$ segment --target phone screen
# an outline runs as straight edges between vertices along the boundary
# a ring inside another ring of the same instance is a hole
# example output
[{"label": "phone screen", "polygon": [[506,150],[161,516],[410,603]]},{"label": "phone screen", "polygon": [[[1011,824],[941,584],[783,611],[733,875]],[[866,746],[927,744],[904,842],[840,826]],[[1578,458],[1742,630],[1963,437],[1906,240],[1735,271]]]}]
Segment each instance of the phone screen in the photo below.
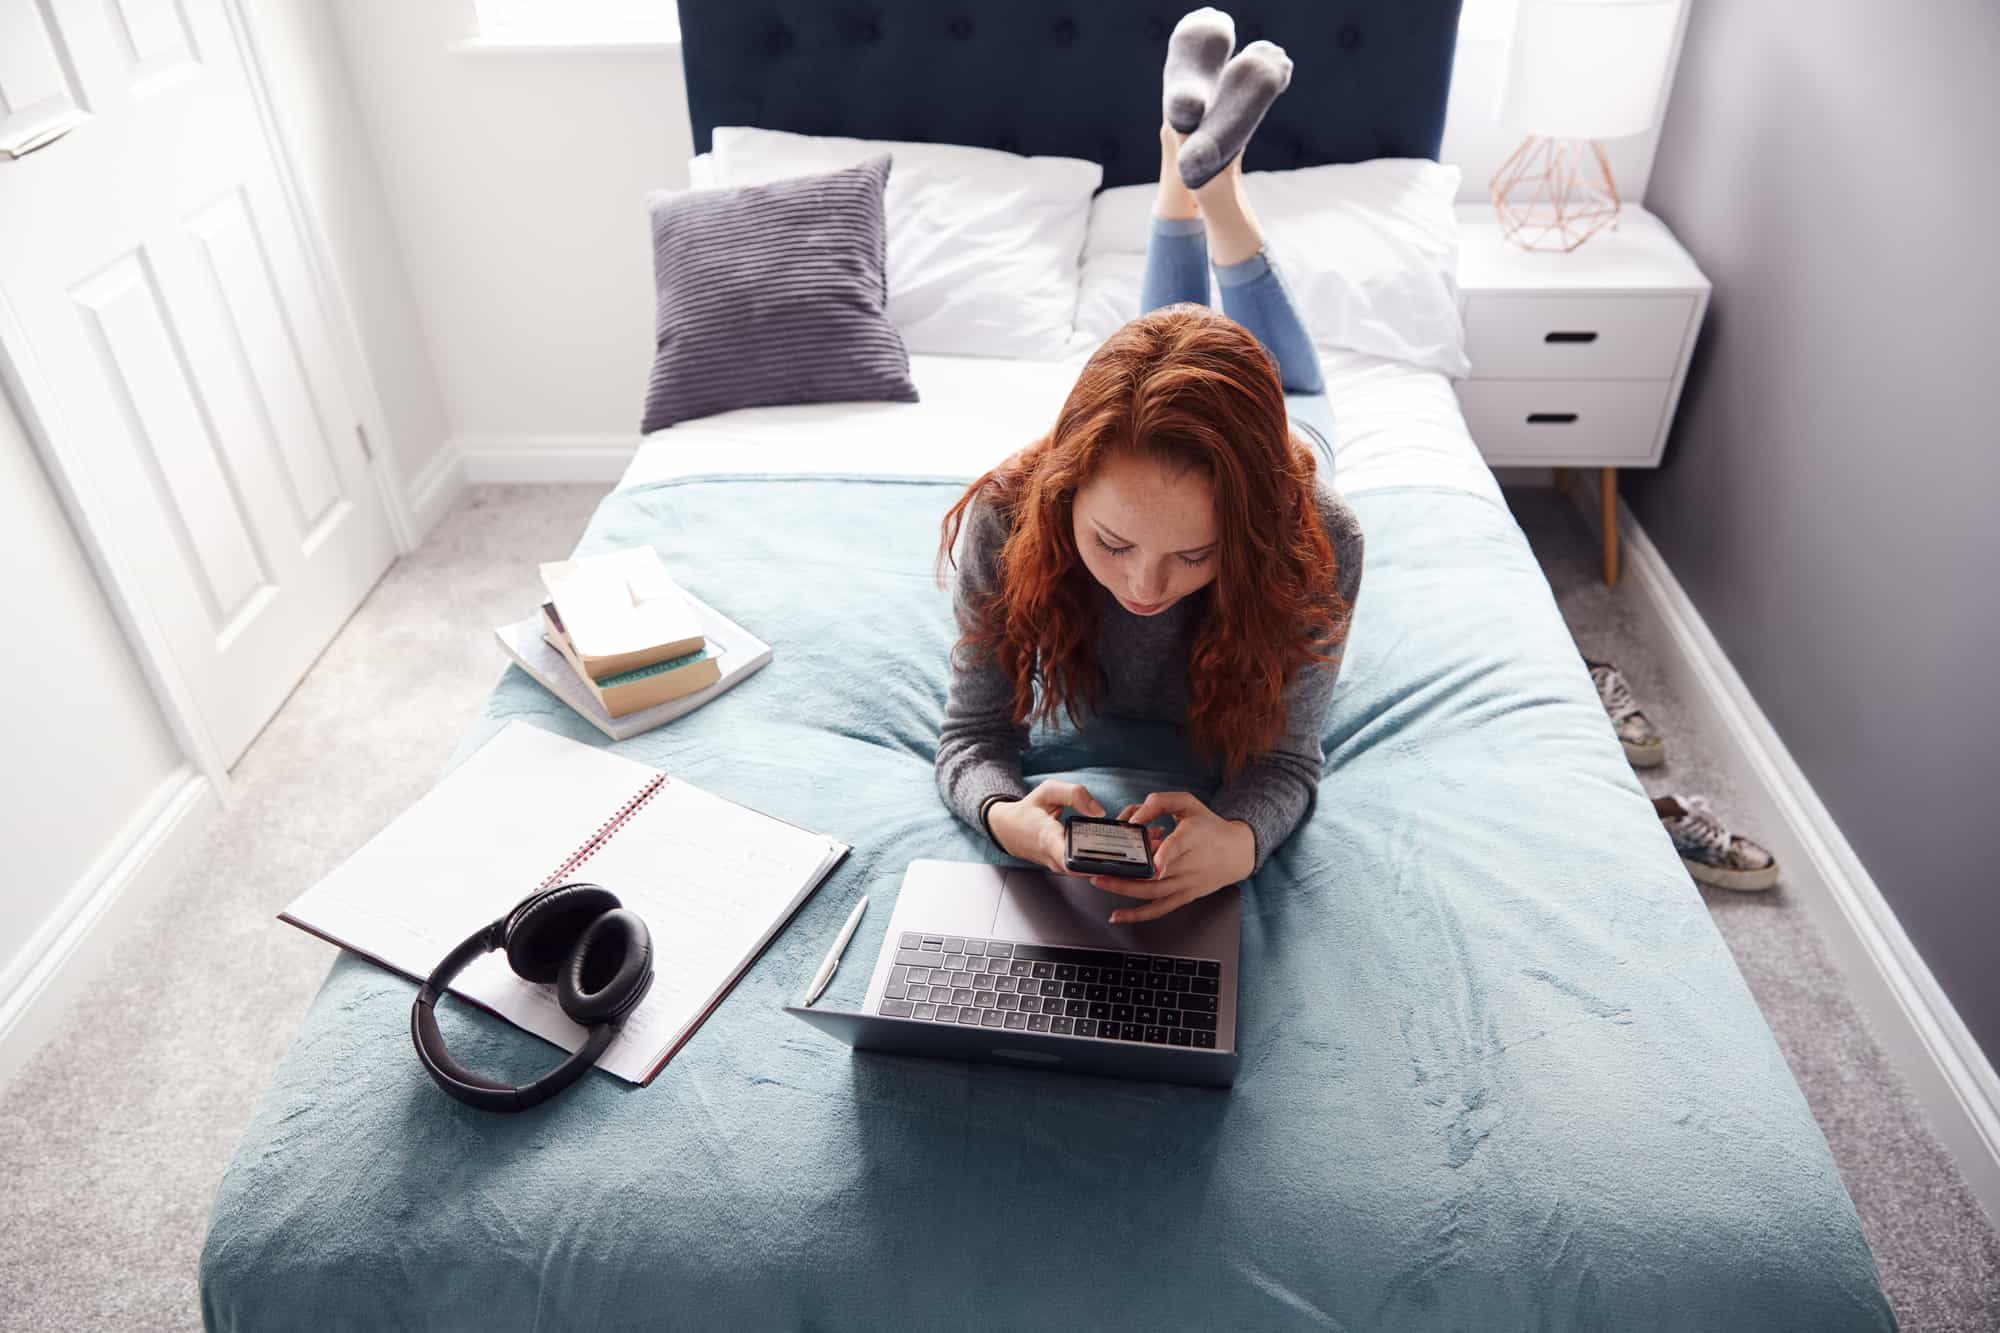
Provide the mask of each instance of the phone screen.
[{"label": "phone screen", "polygon": [[1126,825],[1074,822],[1069,825],[1070,853],[1078,859],[1094,859],[1141,865],[1147,864],[1144,829],[1136,825]]}]

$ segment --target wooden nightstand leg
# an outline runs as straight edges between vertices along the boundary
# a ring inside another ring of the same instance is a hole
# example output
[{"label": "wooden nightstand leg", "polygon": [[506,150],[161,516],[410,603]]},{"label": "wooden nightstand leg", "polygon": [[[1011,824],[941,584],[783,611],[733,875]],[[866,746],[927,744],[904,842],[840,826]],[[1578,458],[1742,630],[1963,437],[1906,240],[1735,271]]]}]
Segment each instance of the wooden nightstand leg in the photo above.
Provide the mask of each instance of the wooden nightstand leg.
[{"label": "wooden nightstand leg", "polygon": [[1605,466],[1601,471],[1600,483],[1603,565],[1603,578],[1607,586],[1615,586],[1619,576],[1619,556],[1617,518],[1617,468]]},{"label": "wooden nightstand leg", "polygon": [[1568,467],[1557,466],[1552,469],[1552,482],[1554,490],[1560,495],[1567,495],[1571,487],[1571,477]]}]

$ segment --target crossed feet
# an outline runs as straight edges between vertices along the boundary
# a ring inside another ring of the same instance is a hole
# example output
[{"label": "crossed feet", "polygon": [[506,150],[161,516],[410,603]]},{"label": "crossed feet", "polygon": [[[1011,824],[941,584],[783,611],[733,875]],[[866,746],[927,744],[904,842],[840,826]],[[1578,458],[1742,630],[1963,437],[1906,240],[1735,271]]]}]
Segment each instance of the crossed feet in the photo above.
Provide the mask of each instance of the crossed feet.
[{"label": "crossed feet", "polygon": [[1174,168],[1188,191],[1195,192],[1240,161],[1241,153],[1273,102],[1289,86],[1293,65],[1283,49],[1268,41],[1257,40],[1234,54],[1234,20],[1220,10],[1204,6],[1182,17],[1171,35],[1163,75],[1163,152],[1173,136]]}]

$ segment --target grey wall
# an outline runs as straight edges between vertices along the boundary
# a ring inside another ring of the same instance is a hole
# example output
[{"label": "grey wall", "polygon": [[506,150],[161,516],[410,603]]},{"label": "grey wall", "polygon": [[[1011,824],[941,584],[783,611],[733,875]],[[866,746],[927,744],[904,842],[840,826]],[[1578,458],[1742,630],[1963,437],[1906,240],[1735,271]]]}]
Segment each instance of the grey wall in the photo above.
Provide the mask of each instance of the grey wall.
[{"label": "grey wall", "polygon": [[2000,1063],[2000,794],[2000,369],[2000,9],[1990,0],[1937,0],[1900,9],[1871,0],[1696,0],[1646,203],[1666,220],[1715,282],[1713,301],[1662,471],[1630,475],[1629,500],[1989,1057]]}]

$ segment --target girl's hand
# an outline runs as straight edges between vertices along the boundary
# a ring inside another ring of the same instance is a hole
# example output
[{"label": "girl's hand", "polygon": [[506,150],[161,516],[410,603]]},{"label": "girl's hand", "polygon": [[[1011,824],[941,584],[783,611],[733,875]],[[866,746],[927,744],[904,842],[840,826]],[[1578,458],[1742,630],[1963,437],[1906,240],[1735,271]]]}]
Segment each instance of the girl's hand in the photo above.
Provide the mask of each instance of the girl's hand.
[{"label": "girl's hand", "polygon": [[1249,875],[1255,863],[1255,836],[1247,822],[1220,818],[1201,801],[1186,792],[1151,793],[1142,804],[1125,808],[1118,819],[1145,824],[1167,813],[1175,817],[1176,827],[1162,839],[1156,830],[1147,829],[1154,846],[1154,877],[1146,880],[1094,875],[1089,881],[1098,888],[1125,896],[1151,900],[1140,906],[1113,911],[1109,921],[1120,924],[1153,920]]},{"label": "girl's hand", "polygon": [[1097,818],[1105,814],[1102,805],[1080,784],[1046,779],[1020,800],[994,802],[988,809],[987,822],[996,840],[1009,854],[1059,874],[1069,874],[1065,864],[1065,840],[1061,812],[1067,807]]}]

